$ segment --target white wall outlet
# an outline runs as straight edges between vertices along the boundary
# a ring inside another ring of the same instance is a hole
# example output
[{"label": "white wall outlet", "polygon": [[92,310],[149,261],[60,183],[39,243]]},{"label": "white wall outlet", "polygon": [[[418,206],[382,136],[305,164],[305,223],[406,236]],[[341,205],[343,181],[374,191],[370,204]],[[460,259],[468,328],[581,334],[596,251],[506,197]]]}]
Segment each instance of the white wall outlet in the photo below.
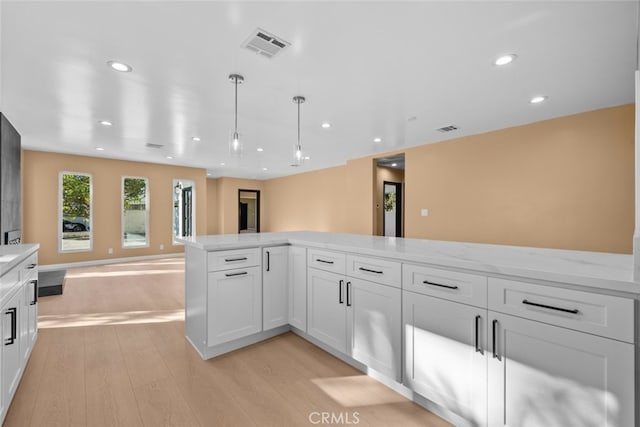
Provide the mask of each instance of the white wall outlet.
[{"label": "white wall outlet", "polygon": [[164,250],[164,244],[160,244],[159,248],[160,250]]},{"label": "white wall outlet", "polygon": [[422,209],[421,210],[421,216],[423,217],[427,217],[429,214],[429,210],[424,208]]},{"label": "white wall outlet", "polygon": [[113,254],[113,248],[108,248],[108,254]]}]

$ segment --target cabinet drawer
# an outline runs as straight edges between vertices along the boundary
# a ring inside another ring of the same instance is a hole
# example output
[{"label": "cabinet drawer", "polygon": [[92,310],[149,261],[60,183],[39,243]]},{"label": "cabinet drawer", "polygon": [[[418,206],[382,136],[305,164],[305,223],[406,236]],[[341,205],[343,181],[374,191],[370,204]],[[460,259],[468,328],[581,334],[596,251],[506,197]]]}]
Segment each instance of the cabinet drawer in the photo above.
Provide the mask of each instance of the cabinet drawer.
[{"label": "cabinet drawer", "polygon": [[488,301],[490,310],[514,315],[555,325],[632,343],[634,342],[634,299],[596,294],[586,292],[509,280],[494,278],[489,278],[489,288]]},{"label": "cabinet drawer", "polygon": [[340,274],[345,274],[346,257],[344,253],[310,248],[307,250],[308,256],[308,267],[311,267]]},{"label": "cabinet drawer", "polygon": [[261,253],[260,248],[251,248],[246,249],[223,251],[216,251],[208,252],[208,271],[217,271],[254,266],[260,265],[261,257]]},{"label": "cabinet drawer", "polygon": [[368,257],[357,256],[348,254],[347,257],[347,275],[353,277],[359,278],[400,288],[401,284],[402,270],[401,263],[397,262]]},{"label": "cabinet drawer", "polygon": [[20,280],[24,282],[25,280],[37,278],[38,267],[37,260],[37,253],[30,256],[24,261],[20,264]]},{"label": "cabinet drawer", "polygon": [[418,293],[437,297],[472,305],[483,308],[487,308],[487,277],[479,275],[444,270],[423,266],[408,264],[403,264],[403,289],[412,291]]}]

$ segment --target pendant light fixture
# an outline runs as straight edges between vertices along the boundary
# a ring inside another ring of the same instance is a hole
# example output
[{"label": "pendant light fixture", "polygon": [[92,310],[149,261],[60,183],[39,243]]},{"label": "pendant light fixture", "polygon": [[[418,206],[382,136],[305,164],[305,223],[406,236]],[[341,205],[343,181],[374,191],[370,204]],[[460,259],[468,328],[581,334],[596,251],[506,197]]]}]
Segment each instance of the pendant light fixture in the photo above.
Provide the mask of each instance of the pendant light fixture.
[{"label": "pendant light fixture", "polygon": [[237,74],[230,74],[228,78],[230,82],[234,84],[235,94],[235,112],[234,131],[230,140],[229,147],[229,151],[232,156],[240,157],[242,153],[242,144],[239,137],[238,128],[238,85],[244,83],[244,76]]},{"label": "pendant light fixture", "polygon": [[304,157],[302,151],[300,140],[300,105],[306,101],[305,97],[301,96],[293,96],[293,102],[297,104],[297,142],[294,146],[293,155],[293,161],[291,165],[295,167],[301,166],[304,161]]}]

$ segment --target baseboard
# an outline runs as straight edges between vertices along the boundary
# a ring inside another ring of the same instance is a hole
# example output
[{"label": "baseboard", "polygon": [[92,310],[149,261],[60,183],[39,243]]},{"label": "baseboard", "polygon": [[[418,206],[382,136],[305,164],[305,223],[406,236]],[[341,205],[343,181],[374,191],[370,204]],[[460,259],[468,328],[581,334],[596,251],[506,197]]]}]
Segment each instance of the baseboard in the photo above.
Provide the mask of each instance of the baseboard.
[{"label": "baseboard", "polygon": [[70,263],[58,264],[38,265],[38,271],[48,271],[72,268],[77,267],[86,267],[91,266],[113,264],[158,259],[176,257],[184,257],[184,252],[178,253],[171,253],[155,255],[115,258],[104,259]]}]

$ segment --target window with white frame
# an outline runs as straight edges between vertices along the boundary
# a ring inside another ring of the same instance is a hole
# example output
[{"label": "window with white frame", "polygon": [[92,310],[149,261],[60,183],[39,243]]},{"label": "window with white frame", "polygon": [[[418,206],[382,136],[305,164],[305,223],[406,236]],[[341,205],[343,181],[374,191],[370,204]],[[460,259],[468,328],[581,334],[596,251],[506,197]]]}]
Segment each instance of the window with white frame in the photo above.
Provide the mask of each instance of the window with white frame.
[{"label": "window with white frame", "polygon": [[60,252],[88,251],[92,250],[92,180],[91,175],[85,173],[69,172],[60,172],[59,177],[59,248]]},{"label": "window with white frame", "polygon": [[149,246],[148,234],[149,220],[149,210],[148,179],[144,177],[123,177],[122,182],[122,248],[145,247]]}]

